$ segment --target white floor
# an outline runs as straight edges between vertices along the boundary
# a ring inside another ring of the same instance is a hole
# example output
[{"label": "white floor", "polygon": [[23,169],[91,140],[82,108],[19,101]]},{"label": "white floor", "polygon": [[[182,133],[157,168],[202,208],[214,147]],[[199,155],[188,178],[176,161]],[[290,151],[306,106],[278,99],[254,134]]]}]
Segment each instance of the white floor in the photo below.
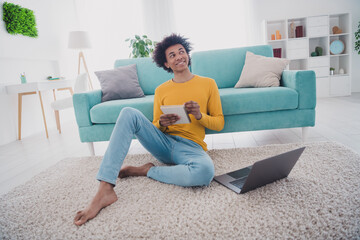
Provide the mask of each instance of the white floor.
[{"label": "white floor", "polygon": [[[73,123],[66,123],[62,125],[62,134],[58,134],[56,129],[49,130],[49,139],[46,139],[45,134],[41,133],[6,145],[0,146],[0,195],[4,194],[19,185],[27,181],[32,177],[61,160],[66,158],[75,157],[88,156],[89,152],[87,144],[80,142],[78,135],[77,126]],[[360,154],[360,93],[355,93],[350,97],[328,98],[318,99],[317,105],[316,126],[309,129],[309,134],[307,142],[324,141],[336,141],[347,146]],[[301,142],[301,128],[285,129],[234,133],[210,135],[206,136],[205,140],[209,149],[235,148],[260,146],[270,144],[280,144],[297,142]],[[143,153],[147,152],[137,140],[133,140],[129,154]],[[95,149],[96,155],[103,155],[106,150],[108,142],[95,143]]]}]

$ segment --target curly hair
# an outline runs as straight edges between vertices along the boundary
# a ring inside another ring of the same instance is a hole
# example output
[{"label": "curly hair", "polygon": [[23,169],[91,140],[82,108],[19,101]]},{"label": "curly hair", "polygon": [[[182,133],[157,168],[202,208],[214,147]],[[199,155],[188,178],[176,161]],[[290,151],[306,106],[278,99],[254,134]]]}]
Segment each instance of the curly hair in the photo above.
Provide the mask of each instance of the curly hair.
[{"label": "curly hair", "polygon": [[[167,62],[165,52],[168,48],[172,46],[177,44],[181,44],[184,48],[188,56],[191,50],[192,50],[191,43],[187,41],[188,39],[184,37],[173,33],[173,34],[170,35],[166,37],[160,42],[157,43],[154,50],[153,55],[153,60],[159,68],[160,67],[161,67],[168,72],[172,73],[173,72],[171,68],[167,68],[164,63]],[[189,60],[188,66],[192,65],[191,64],[191,60],[189,55]]]}]

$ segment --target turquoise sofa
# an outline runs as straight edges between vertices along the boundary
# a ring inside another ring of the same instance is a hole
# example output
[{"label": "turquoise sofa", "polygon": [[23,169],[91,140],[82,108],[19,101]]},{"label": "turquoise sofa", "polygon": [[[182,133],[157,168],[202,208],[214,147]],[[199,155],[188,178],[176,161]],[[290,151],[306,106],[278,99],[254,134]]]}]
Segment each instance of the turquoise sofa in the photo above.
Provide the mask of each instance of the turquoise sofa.
[{"label": "turquoise sofa", "polygon": [[[273,57],[272,47],[268,45],[196,52],[191,55],[191,73],[215,79],[219,89],[225,121],[225,125],[222,131],[218,132],[206,129],[207,134],[260,130],[303,127],[303,137],[304,139],[308,128],[315,125],[316,88],[314,71],[305,71],[285,70],[282,75],[280,87],[256,88],[234,88],[240,76],[244,65],[246,52],[250,51],[258,55]],[[123,59],[115,61],[115,68],[136,63],[139,82],[146,96],[142,98],[126,99],[101,102],[102,90],[73,94],[73,100],[76,119],[79,129],[80,141],[89,143],[91,154],[94,154],[93,142],[109,140],[115,123],[120,112],[125,107],[132,107],[138,109],[152,122],[153,116],[153,106],[154,92],[157,86],[172,78],[171,74],[156,66],[150,58],[140,58],[136,59]]]}]

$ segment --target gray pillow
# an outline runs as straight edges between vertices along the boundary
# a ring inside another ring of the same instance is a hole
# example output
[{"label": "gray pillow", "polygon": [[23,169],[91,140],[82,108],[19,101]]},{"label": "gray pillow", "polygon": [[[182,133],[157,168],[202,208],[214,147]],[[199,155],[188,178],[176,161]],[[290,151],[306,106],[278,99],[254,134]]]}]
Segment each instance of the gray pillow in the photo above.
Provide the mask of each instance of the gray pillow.
[{"label": "gray pillow", "polygon": [[99,71],[95,72],[95,73],[99,80],[101,86],[102,94],[102,102],[113,100],[122,99],[134,98],[145,97],[144,93],[139,84],[138,79],[137,73],[136,64],[120,67],[112,70]]}]

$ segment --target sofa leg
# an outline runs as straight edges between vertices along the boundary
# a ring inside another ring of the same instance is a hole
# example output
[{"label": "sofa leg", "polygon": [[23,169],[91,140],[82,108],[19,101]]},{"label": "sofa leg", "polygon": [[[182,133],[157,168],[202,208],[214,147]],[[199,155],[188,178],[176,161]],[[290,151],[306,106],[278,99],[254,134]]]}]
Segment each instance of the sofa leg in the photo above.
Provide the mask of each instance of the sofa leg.
[{"label": "sofa leg", "polygon": [[87,143],[90,151],[91,156],[95,156],[95,153],[94,146],[93,142],[89,142]]},{"label": "sofa leg", "polygon": [[307,140],[309,129],[309,127],[302,127],[302,142],[305,142]]}]

